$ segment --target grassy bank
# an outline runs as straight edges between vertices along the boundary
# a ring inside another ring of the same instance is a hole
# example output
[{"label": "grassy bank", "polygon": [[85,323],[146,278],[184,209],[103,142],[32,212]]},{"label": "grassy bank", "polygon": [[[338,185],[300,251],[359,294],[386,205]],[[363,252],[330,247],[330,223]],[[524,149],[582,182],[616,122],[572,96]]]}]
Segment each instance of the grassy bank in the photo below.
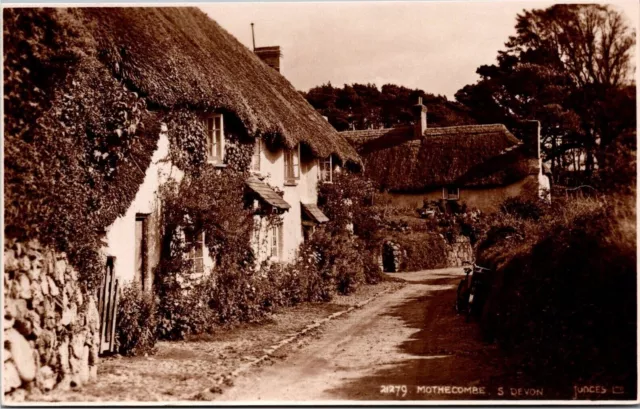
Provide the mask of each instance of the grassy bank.
[{"label": "grassy bank", "polygon": [[504,207],[503,212],[487,223],[488,230],[477,248],[478,263],[492,268],[492,288],[483,312],[482,327],[486,338],[495,340],[509,353],[516,368],[552,383],[590,383],[624,385],[627,393],[635,393],[636,383],[636,217],[634,196],[603,196],[594,198],[556,200],[552,206],[523,203]]}]

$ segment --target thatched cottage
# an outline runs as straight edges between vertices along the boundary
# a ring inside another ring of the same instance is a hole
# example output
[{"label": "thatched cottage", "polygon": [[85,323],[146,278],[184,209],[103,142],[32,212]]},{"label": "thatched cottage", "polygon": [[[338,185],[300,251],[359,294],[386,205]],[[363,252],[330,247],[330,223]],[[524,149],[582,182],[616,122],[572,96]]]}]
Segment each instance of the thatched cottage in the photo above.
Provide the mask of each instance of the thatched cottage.
[{"label": "thatched cottage", "polygon": [[[333,129],[278,71],[279,49],[272,47],[252,52],[197,8],[3,8],[5,269],[4,273],[5,329],[4,392],[13,400],[23,399],[27,391],[43,391],[80,385],[95,377],[98,354],[104,347],[106,309],[95,297],[105,270],[113,266],[121,284],[137,281],[147,291],[152,288],[154,269],[161,259],[164,222],[161,189],[166,181],[192,181],[196,164],[202,175],[218,175],[217,181],[227,181],[240,206],[226,212],[247,214],[259,223],[253,249],[259,260],[291,261],[299,245],[317,224],[327,220],[316,206],[316,185],[322,181],[331,181],[333,169],[361,166],[356,150]],[[183,256],[193,260],[193,275],[202,274],[215,263],[206,250],[204,233],[189,232],[189,241],[196,244]],[[272,223],[263,223],[266,214]]]},{"label": "thatched cottage", "polygon": [[513,130],[517,137],[502,124],[443,127],[428,128],[427,123],[427,109],[420,100],[414,107],[415,125],[390,128],[341,132],[357,149],[363,159],[365,174],[377,182],[382,193],[376,198],[380,202],[400,206],[422,207],[425,200],[463,201],[469,206],[485,211],[495,211],[503,200],[510,197],[528,195],[535,197],[548,197],[549,178],[544,174],[540,156],[540,125],[538,121],[523,122],[518,128]]},{"label": "thatched cottage", "polygon": [[[246,181],[246,195],[255,201],[255,205],[278,215],[279,222],[268,224],[257,215],[255,220],[261,227],[254,238],[254,250],[259,261],[270,260],[280,262],[292,261],[299,246],[317,224],[328,220],[316,206],[318,181],[330,181],[332,171],[339,166],[359,166],[359,156],[323,117],[319,115],[278,71],[280,54],[279,47],[264,47],[252,52],[202,12],[193,8],[156,9],[85,9],[81,15],[97,27],[95,34],[98,52],[115,51],[107,63],[119,66],[119,72],[128,87],[143,91],[148,101],[166,107],[187,106],[196,113],[201,106],[214,107],[203,112],[201,116],[205,130],[207,162],[226,172],[227,160],[225,154],[230,135],[251,139],[254,151],[250,165],[251,175]],[[168,175],[181,175],[174,165],[163,161],[170,149],[170,129],[163,127],[151,164],[145,171],[145,179],[128,211],[107,229],[107,254],[116,257],[116,270],[125,280],[138,279],[149,289],[153,269],[159,258],[159,244],[155,237],[154,229],[160,205],[157,194],[158,189]],[[205,272],[215,264],[204,243],[204,237],[199,235],[192,239],[199,244],[191,254],[196,274]]]}]

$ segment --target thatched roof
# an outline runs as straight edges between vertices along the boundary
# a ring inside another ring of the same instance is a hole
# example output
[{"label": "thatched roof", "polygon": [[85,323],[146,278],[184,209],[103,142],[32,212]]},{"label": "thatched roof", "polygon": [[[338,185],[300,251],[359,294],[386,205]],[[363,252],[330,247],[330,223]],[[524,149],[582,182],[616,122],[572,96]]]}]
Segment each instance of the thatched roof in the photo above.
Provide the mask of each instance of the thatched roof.
[{"label": "thatched roof", "polygon": [[146,97],[149,102],[162,108],[187,107],[191,109],[218,109],[231,112],[239,118],[251,136],[272,135],[290,148],[299,143],[307,144],[315,155],[322,157],[334,154],[343,161],[360,162],[357,153],[322,116],[318,114],[282,75],[265,64],[252,52],[199,9],[154,7],[136,8],[111,8],[80,8],[71,10],[72,18],[77,18],[87,32],[81,34],[92,40],[95,50],[86,50],[87,54],[96,56],[130,87]]},{"label": "thatched roof", "polygon": [[363,158],[366,174],[378,183],[381,188],[390,191],[420,191],[443,186],[454,185],[461,187],[471,187],[505,185],[521,179],[530,174],[537,174],[539,170],[538,160],[530,157],[523,148],[522,143],[510,133],[504,125],[476,125],[434,128],[428,128],[421,139],[415,139],[413,127],[345,132],[340,133],[355,145]]}]

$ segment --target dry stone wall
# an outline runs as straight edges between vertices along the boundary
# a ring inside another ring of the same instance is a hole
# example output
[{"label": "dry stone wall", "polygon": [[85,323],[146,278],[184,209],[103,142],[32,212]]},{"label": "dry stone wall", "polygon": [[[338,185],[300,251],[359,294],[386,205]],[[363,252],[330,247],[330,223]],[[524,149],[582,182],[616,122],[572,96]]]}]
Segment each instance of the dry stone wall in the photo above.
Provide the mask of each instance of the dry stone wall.
[{"label": "dry stone wall", "polygon": [[97,378],[100,321],[95,297],[84,293],[78,281],[78,273],[68,262],[65,253],[56,253],[39,245],[35,240],[26,244],[6,239],[4,251],[4,370],[3,382],[5,398],[12,402],[24,400],[55,389],[77,388]]},{"label": "dry stone wall", "polygon": [[460,235],[456,237],[452,243],[448,243],[446,248],[447,250],[447,267],[458,267],[462,266],[467,261],[473,261],[474,259],[473,249],[471,245],[468,237]]}]

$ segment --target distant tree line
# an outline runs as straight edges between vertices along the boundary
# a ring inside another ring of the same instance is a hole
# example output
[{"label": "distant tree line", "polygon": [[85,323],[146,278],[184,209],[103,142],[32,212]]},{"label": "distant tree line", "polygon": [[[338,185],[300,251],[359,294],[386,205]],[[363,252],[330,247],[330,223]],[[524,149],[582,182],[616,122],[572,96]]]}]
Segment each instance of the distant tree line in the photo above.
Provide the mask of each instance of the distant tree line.
[{"label": "distant tree line", "polygon": [[423,102],[428,108],[428,118],[429,126],[446,126],[475,123],[469,109],[461,104],[454,101],[448,101],[445,96],[437,96],[418,89],[412,89],[401,86],[390,84],[383,85],[381,89],[372,84],[354,84],[341,87],[334,87],[330,82],[302,93],[312,105],[323,115],[327,117],[329,121],[338,131],[370,129],[408,125],[414,123],[414,117],[410,108],[417,103],[418,97],[423,97]]},{"label": "distant tree line", "polygon": [[[316,87],[303,94],[314,107],[338,130],[378,128],[412,124],[414,119],[410,109],[420,95],[428,108],[428,126],[447,126],[480,123],[502,123],[509,127],[522,119],[536,119],[542,121],[542,158],[551,168],[554,183],[569,185],[608,183],[603,177],[621,179],[631,184],[635,180],[636,110],[635,67],[632,60],[635,49],[635,33],[622,14],[608,6],[593,4],[553,5],[546,9],[525,10],[516,17],[516,34],[505,43],[505,50],[498,51],[497,64],[480,66],[476,71],[480,78],[477,83],[465,86],[456,93],[454,101],[419,90],[388,84],[379,89],[374,85],[353,84],[338,88],[328,84]],[[627,166],[622,169],[611,169],[610,164]]]}]

